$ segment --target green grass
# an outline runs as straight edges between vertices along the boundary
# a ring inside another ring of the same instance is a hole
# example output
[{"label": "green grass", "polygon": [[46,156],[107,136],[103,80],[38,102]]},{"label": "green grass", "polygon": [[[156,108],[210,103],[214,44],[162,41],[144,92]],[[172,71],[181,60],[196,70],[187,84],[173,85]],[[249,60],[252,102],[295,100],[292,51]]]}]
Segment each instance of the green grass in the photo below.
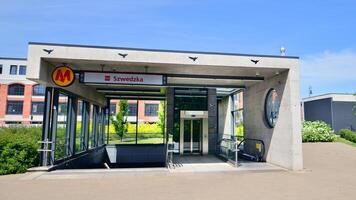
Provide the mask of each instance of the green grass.
[{"label": "green grass", "polygon": [[352,142],[340,137],[337,137],[335,141],[338,142],[346,144],[351,146],[356,147],[356,143]]}]

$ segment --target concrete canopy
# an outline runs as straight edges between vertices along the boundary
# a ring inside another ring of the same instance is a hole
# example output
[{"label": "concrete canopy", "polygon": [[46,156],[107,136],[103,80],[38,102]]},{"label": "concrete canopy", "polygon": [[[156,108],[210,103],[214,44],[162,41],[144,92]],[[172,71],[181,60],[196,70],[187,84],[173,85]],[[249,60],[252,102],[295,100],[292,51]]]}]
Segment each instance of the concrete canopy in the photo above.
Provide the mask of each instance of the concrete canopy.
[{"label": "concrete canopy", "polygon": [[[178,51],[143,49],[123,48],[59,44],[39,43],[29,43],[28,56],[28,79],[50,86],[55,86],[52,82],[50,75],[54,68],[64,63],[77,72],[84,71],[116,72],[147,73],[162,74],[167,75],[167,86],[203,87],[244,88],[288,70],[293,67],[298,66],[298,57],[292,57],[271,56],[259,55],[231,54],[203,52]],[[114,88],[126,86],[83,85],[77,81],[73,85],[65,89],[69,91],[101,104],[105,103],[105,95],[112,95],[112,92],[105,93],[105,88]],[[46,50],[53,50],[50,54]]]}]

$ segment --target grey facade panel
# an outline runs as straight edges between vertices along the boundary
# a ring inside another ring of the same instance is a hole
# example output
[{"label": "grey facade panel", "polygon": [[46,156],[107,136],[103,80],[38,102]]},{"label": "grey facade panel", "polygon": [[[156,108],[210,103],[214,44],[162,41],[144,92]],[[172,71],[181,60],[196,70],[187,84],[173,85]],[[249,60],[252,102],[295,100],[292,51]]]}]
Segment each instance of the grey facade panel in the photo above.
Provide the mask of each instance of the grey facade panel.
[{"label": "grey facade panel", "polygon": [[340,130],[341,129],[345,128],[349,129],[354,130],[356,129],[356,116],[354,113],[354,107],[355,103],[353,102],[332,102],[333,114],[333,128],[336,132]]},{"label": "grey facade panel", "polygon": [[217,147],[217,141],[218,137],[217,136],[218,132],[217,121],[217,104],[216,89],[208,89],[208,135],[209,140],[208,142],[209,147],[209,151],[208,149],[209,154],[216,154],[217,152],[216,145]]},{"label": "grey facade panel", "polygon": [[331,102],[332,102],[331,98],[326,98],[328,99],[322,99],[313,101],[305,102],[304,105],[304,109],[305,121],[316,121],[318,120],[323,121],[332,126],[332,117]]}]

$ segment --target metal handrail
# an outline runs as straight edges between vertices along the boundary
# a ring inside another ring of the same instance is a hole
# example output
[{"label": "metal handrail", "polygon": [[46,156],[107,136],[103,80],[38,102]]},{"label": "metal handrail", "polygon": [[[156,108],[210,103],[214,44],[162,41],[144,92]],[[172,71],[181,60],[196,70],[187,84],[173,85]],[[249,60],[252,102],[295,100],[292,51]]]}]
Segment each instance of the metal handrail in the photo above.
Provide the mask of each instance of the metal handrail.
[{"label": "metal handrail", "polygon": [[242,154],[247,155],[249,155],[242,149],[239,148],[241,147],[242,143],[243,144],[247,141],[253,141],[257,142],[261,144],[261,149],[258,156],[257,154],[255,155],[250,155],[248,156],[254,157],[255,157],[255,158],[257,162],[262,161],[263,158],[265,153],[265,145],[263,141],[264,140],[257,139],[247,138],[243,138],[239,143],[237,147],[239,149],[241,149],[240,150]]},{"label": "metal handrail", "polygon": [[[238,154],[239,150],[238,148],[238,144],[236,140],[225,138],[223,138],[218,141],[219,152],[219,156],[220,156],[224,158],[228,161],[232,163],[237,167],[239,166],[238,159]],[[227,144],[226,146],[221,143],[226,142]]]}]

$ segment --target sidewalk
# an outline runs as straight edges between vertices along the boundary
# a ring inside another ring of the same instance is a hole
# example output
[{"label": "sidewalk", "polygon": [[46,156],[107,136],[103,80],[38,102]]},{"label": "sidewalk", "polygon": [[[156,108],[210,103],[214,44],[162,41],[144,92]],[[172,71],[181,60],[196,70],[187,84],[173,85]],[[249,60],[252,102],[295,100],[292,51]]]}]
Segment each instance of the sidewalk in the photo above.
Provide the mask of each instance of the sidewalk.
[{"label": "sidewalk", "polygon": [[47,199],[55,200],[60,199],[90,200],[95,199],[121,199],[125,200],[136,199],[154,200],[191,199],[217,200],[222,199],[253,199],[274,200],[279,199],[283,200],[294,199],[335,199],[339,200],[346,199],[355,199],[356,183],[356,148],[339,143],[328,143],[318,144],[303,144],[305,170],[299,172],[281,171],[266,171],[258,173],[239,173],[234,171],[224,172],[194,173],[172,173],[159,171],[155,172],[117,173],[110,175],[93,176],[89,173],[90,177],[78,178],[69,175],[62,179],[37,179],[38,174],[26,179],[30,174],[0,176],[0,200],[15,199],[24,199],[28,200]]}]

